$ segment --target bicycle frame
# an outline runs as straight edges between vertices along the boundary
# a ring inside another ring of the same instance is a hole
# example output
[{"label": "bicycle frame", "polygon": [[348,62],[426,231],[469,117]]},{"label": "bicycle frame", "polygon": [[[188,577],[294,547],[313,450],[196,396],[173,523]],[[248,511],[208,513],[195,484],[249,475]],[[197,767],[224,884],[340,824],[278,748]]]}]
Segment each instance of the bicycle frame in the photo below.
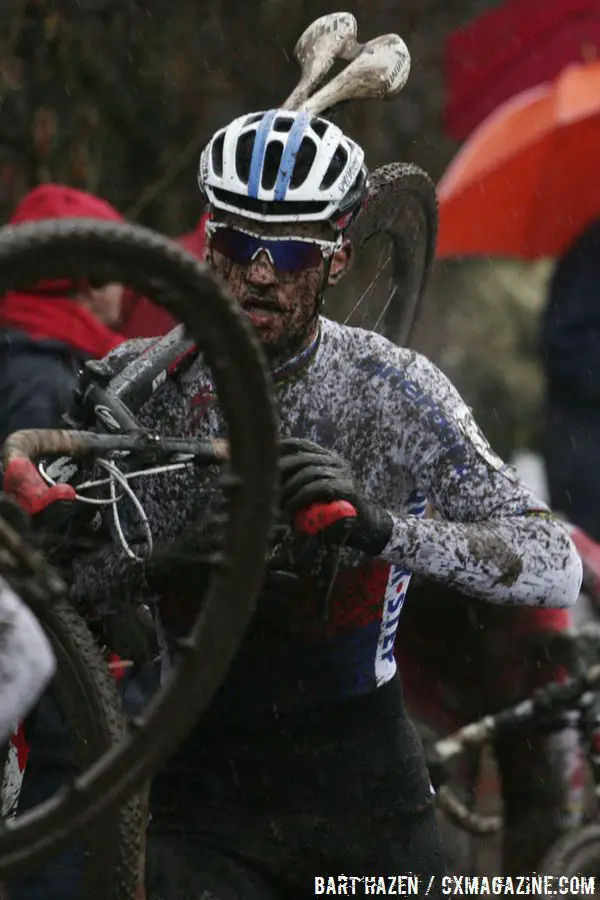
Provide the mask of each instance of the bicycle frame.
[{"label": "bicycle frame", "polygon": [[[78,429],[88,424],[81,421],[81,414],[88,416],[93,411],[95,420],[93,424],[113,433],[118,430],[128,430],[136,427],[134,415],[164,381],[171,366],[180,358],[193,349],[195,343],[185,337],[183,326],[177,326],[166,335],[151,345],[135,359],[118,372],[113,371],[108,360],[90,361],[85,365],[82,375],[82,382],[71,409],[65,418],[66,423],[71,427]],[[102,406],[107,406],[112,419],[102,416]]]},{"label": "bicycle frame", "polygon": [[[596,799],[600,801],[600,663],[582,670],[563,684],[554,683],[540,689],[524,701],[468,724],[454,733],[439,740],[427,754],[430,771],[434,780],[445,771],[446,767],[470,748],[482,747],[498,736],[528,725],[537,724],[561,712],[578,712],[578,726],[588,746],[588,758],[592,772]],[[496,817],[479,815],[468,809],[448,784],[442,783],[436,793],[438,805],[459,828],[476,835],[482,836],[496,833],[501,828],[501,820]],[[568,639],[576,643],[582,639],[598,643],[600,639],[600,625],[591,624],[569,635]]]}]

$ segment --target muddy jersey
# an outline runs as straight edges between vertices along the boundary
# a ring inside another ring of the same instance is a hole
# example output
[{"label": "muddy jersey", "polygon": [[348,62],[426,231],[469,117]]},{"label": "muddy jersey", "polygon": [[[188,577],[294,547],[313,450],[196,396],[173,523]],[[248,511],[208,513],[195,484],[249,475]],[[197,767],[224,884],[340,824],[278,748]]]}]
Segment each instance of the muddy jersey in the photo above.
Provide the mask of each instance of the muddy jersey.
[{"label": "muddy jersey", "polygon": [[[302,366],[274,383],[281,436],[309,439],[336,452],[348,462],[366,497],[389,511],[394,523],[390,542],[376,560],[349,548],[341,551],[336,577],[325,599],[317,571],[306,572],[297,585],[275,597],[260,598],[255,618],[214,706],[232,717],[312,706],[370,692],[391,679],[397,669],[392,648],[411,573],[423,574],[499,604],[568,606],[576,602],[581,576],[580,562],[566,530],[495,455],[474,422],[471,412],[447,378],[421,354],[397,347],[375,333],[343,326],[323,317],[317,342]],[[162,385],[140,412],[143,425],[161,434],[206,437],[223,435],[223,423],[215,400],[209,373],[198,357]],[[211,481],[192,468],[186,472],[154,476],[136,484],[136,492],[150,520],[155,538],[176,540],[188,524],[203,515]],[[77,594],[117,596],[133,564],[116,551],[103,553],[81,570],[76,585]],[[423,518],[428,499],[439,513],[439,518]],[[320,564],[326,564],[333,551],[324,552]],[[127,345],[115,355],[132,352]]]}]

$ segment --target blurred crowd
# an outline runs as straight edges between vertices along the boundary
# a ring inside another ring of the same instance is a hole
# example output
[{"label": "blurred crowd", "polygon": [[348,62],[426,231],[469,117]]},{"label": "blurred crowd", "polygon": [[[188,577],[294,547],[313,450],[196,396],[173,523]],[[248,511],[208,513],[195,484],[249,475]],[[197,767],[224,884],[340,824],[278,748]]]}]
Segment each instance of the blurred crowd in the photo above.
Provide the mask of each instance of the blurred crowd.
[{"label": "blurred crowd", "polygon": [[[23,427],[56,427],[69,402],[77,374],[85,360],[101,358],[124,340],[134,337],[154,337],[165,333],[176,324],[165,311],[120,284],[96,285],[85,283],[48,282],[33,284],[26,292],[9,292],[0,302],[0,439]],[[123,216],[107,202],[90,194],[65,185],[44,184],[35,188],[20,201],[10,221],[11,225],[47,219],[86,218],[123,223]],[[201,217],[195,230],[176,239],[185,249],[200,258],[203,251],[203,221]]]}]

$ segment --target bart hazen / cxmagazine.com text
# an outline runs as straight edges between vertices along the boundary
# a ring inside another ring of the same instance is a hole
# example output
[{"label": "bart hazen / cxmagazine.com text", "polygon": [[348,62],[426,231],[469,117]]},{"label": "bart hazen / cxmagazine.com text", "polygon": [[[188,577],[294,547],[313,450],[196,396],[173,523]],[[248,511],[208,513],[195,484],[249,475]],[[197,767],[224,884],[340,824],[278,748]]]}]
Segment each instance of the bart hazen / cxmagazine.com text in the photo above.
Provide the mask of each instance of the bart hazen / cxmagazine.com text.
[{"label": "bart hazen / cxmagazine.com text", "polygon": [[426,877],[408,874],[388,876],[368,875],[322,875],[314,877],[314,896],[427,896],[431,897],[448,896],[543,896],[547,897],[578,896],[595,896],[595,876],[571,875],[560,876],[529,874],[520,876],[467,876],[455,875],[439,877],[434,876]]}]

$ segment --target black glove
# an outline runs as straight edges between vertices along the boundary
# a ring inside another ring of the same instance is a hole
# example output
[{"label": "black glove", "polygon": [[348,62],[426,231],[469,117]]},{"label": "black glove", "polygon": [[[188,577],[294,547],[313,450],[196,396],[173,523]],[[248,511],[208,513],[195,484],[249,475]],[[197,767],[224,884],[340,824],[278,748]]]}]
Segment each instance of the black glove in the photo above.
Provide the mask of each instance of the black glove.
[{"label": "black glove", "polygon": [[342,543],[376,557],[382,552],[390,540],[393,524],[392,518],[386,510],[367,500],[358,486],[347,463],[335,453],[312,442],[300,439],[288,438],[279,443],[280,499],[282,510],[291,516],[316,504],[345,500],[353,506],[357,513],[356,518],[344,520],[327,527],[321,534],[332,543]]},{"label": "black glove", "polygon": [[175,540],[158,542],[149,560],[144,565],[146,581],[150,589],[155,593],[161,595],[169,595],[175,591],[201,598],[206,592],[214,566],[213,555],[218,556],[221,545],[221,534],[213,527],[213,522],[209,521],[208,527],[206,523],[190,523]]},{"label": "black glove", "polygon": [[[146,581],[151,591],[159,595],[167,595],[176,590],[201,598],[205,593],[223,544],[225,519],[214,516],[208,516],[201,521],[189,523],[176,539],[156,545],[151,557],[144,565]],[[265,574],[265,588],[272,590],[285,588],[296,581],[296,576],[289,572],[281,570],[277,561],[269,560]],[[274,548],[288,534],[289,527],[276,522],[271,537]]]}]

